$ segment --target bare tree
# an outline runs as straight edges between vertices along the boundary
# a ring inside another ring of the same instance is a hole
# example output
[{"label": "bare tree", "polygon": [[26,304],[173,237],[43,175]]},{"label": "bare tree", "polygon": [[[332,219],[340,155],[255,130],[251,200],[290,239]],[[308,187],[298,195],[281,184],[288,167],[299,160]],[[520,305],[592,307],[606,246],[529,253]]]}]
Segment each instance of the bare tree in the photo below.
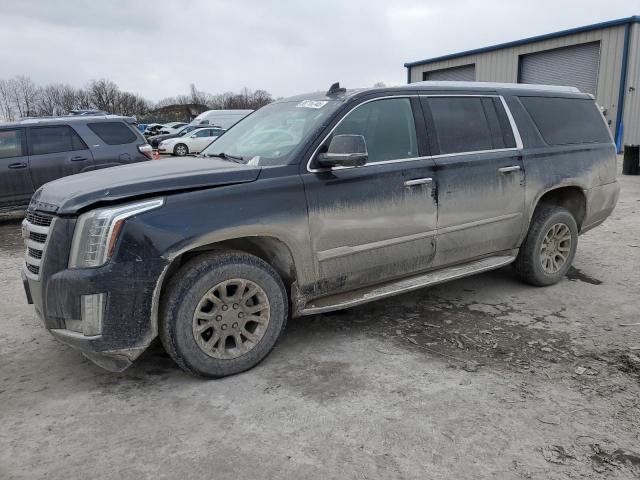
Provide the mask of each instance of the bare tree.
[{"label": "bare tree", "polygon": [[13,106],[19,117],[25,117],[37,115],[36,106],[39,100],[40,90],[28,76],[18,75],[8,81],[9,93]]},{"label": "bare tree", "polygon": [[69,109],[69,110],[77,108],[78,109],[89,109],[94,108],[91,98],[91,92],[87,89],[80,89],[75,92],[74,107]]},{"label": "bare tree", "polygon": [[75,89],[73,86],[66,84],[61,85],[60,98],[60,104],[63,114],[66,114],[72,110],[76,109],[89,108],[89,101],[83,102],[83,96],[86,96],[84,89]]},{"label": "bare tree", "polygon": [[113,111],[118,113],[118,114],[130,116],[140,116],[145,114],[149,109],[149,102],[137,95],[127,92],[120,92],[117,99],[117,103]]},{"label": "bare tree", "polygon": [[14,120],[15,116],[14,110],[11,97],[11,88],[8,80],[0,79],[0,116],[6,120],[6,121],[10,121]]},{"label": "bare tree", "polygon": [[91,103],[97,109],[109,112],[114,112],[116,109],[117,102],[120,92],[119,88],[115,82],[105,79],[98,80],[94,80],[90,82],[87,89]]},{"label": "bare tree", "polygon": [[100,109],[110,113],[141,117],[147,115],[152,109],[175,105],[198,105],[213,109],[257,109],[273,101],[272,95],[263,90],[252,91],[245,87],[238,93],[230,92],[214,95],[197,89],[195,84],[190,85],[189,93],[163,99],[154,105],[140,95],[120,90],[117,84],[107,79],[92,80],[85,88],[76,88],[68,84],[54,83],[39,87],[30,78],[21,75],[10,79],[0,79],[0,118],[9,121],[22,117],[38,115],[42,116],[63,115],[75,109]]},{"label": "bare tree", "polygon": [[65,87],[61,84],[49,84],[42,88],[37,110],[39,116],[62,115],[68,112],[63,111],[62,100],[63,88]]}]

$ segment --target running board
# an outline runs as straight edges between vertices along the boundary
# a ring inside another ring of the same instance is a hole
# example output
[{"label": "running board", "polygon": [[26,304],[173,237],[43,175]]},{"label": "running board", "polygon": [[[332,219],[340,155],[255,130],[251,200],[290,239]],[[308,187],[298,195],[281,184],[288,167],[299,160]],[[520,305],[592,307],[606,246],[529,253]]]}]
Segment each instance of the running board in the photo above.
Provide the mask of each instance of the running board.
[{"label": "running board", "polygon": [[430,286],[499,268],[512,263],[515,259],[516,255],[502,255],[485,258],[459,265],[400,279],[380,285],[376,285],[313,300],[299,311],[299,315],[313,315],[352,307],[372,301],[416,290],[425,287]]}]

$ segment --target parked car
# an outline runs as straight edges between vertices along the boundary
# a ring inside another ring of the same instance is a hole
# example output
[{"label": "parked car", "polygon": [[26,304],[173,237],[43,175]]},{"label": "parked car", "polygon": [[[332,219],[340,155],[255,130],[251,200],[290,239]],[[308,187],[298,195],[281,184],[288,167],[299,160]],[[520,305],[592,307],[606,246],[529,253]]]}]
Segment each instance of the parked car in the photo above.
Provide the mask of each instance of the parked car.
[{"label": "parked car", "polygon": [[177,133],[167,134],[163,134],[152,136],[147,138],[147,140],[151,146],[155,149],[157,149],[161,141],[186,135],[187,134],[197,129],[204,128],[208,127],[205,125],[188,125],[181,128]]},{"label": "parked car", "polygon": [[47,182],[72,174],[114,166],[150,160],[152,150],[134,126],[134,121],[131,117],[111,116],[88,116],[81,115],[24,120],[13,123],[0,124],[0,210],[25,209],[34,191]]},{"label": "parked car", "polygon": [[72,115],[84,116],[87,115],[109,115],[109,113],[101,110],[93,109],[79,109],[75,110],[70,110],[69,114]]},{"label": "parked car", "polygon": [[176,133],[182,129],[185,125],[186,127],[187,123],[181,122],[170,122],[165,124],[159,129],[158,135],[159,134],[169,134]]},{"label": "parked car", "polygon": [[219,127],[227,129],[234,125],[245,117],[253,112],[253,110],[210,110],[204,112],[196,117],[189,125],[206,125]]},{"label": "parked car", "polygon": [[184,135],[160,141],[158,145],[158,151],[161,153],[167,153],[176,156],[184,156],[188,154],[193,154],[198,153],[208,146],[211,142],[224,133],[225,130],[220,128],[208,128],[197,128],[193,131]]},{"label": "parked car", "polygon": [[303,95],[270,103],[236,125],[189,162],[169,160],[116,168],[110,176],[91,172],[48,183],[34,195],[23,227],[29,248],[23,270],[27,297],[51,334],[104,367],[116,371],[128,367],[158,335],[169,355],[187,372],[212,378],[239,373],[259,363],[277,343],[289,318],[338,310],[512,264],[521,279],[535,286],[553,285],[566,275],[577,249],[578,236],[602,223],[612,213],[620,191],[616,178],[616,151],[610,133],[592,97],[573,88],[463,82],[423,82],[400,87],[346,91],[335,84],[327,93]]},{"label": "parked car", "polygon": [[149,137],[152,136],[157,135],[162,128],[163,128],[163,124],[154,123],[150,123],[152,124],[148,124],[143,133],[144,133],[145,137]]}]

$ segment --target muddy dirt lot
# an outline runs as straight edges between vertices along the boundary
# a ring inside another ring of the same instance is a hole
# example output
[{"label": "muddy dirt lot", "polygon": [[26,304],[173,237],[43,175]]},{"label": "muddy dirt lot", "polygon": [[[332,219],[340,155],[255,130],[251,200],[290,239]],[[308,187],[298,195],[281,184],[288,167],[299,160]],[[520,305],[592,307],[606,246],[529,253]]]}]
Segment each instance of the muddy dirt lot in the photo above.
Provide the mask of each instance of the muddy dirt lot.
[{"label": "muddy dirt lot", "polygon": [[621,177],[622,195],[617,210],[604,225],[582,237],[571,275],[559,285],[538,289],[518,283],[508,268],[339,313],[292,321],[282,342],[265,362],[248,373],[218,381],[204,381],[182,374],[157,344],[123,374],[111,374],[89,363],[79,353],[56,342],[37,321],[25,301],[19,278],[22,250],[17,221],[0,224],[0,479],[138,478],[169,479],[182,478],[280,478],[367,479],[378,478],[481,479],[638,478],[640,470],[640,177]]}]

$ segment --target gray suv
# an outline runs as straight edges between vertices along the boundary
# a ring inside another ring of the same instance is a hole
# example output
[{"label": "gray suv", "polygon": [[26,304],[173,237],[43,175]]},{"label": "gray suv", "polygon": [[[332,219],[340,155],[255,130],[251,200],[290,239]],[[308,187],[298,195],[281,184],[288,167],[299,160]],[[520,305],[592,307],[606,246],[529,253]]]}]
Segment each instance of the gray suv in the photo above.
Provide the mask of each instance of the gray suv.
[{"label": "gray suv", "polygon": [[218,377],[241,372],[259,363],[276,344],[289,318],[341,309],[512,264],[520,279],[535,286],[549,286],[564,278],[576,253],[579,235],[601,224],[613,212],[618,196],[615,146],[594,98],[573,88],[455,82],[424,82],[401,87],[347,91],[335,84],[329,91],[278,100],[245,117],[194,158],[139,164],[112,170],[112,176],[90,172],[49,183],[34,195],[22,228],[27,248],[23,272],[26,294],[44,324],[53,335],[111,371],[124,369],[143,352],[157,335],[172,358],[190,374]]},{"label": "gray suv", "polygon": [[152,160],[152,149],[135,127],[133,118],[110,115],[99,116],[74,116],[53,118],[27,119],[14,123],[0,124],[0,211],[14,210],[26,208],[34,191],[47,182],[69,175],[114,166]]}]

